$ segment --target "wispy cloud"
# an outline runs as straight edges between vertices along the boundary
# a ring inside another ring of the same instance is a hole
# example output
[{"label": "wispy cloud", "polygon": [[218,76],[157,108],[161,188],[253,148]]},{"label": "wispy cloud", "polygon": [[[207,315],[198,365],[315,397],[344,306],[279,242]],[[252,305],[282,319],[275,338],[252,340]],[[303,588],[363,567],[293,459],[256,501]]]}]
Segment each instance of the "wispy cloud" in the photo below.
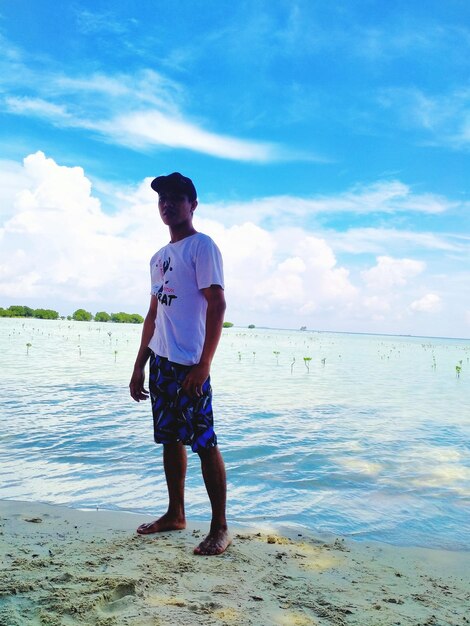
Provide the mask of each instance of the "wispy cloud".
[{"label": "wispy cloud", "polygon": [[410,21],[406,24],[401,20],[381,26],[366,26],[357,22],[351,30],[345,32],[345,36],[351,42],[352,51],[358,56],[374,61],[389,61],[394,58],[401,58],[411,55],[451,56],[463,54],[465,50],[470,50],[470,38],[468,30],[463,26],[444,24],[435,18],[425,20],[421,19],[414,23]]},{"label": "wispy cloud", "polygon": [[204,212],[209,216],[216,216],[224,213],[229,221],[248,220],[265,225],[272,220],[277,224],[292,225],[299,224],[298,220],[321,214],[343,214],[348,213],[356,215],[379,214],[400,214],[404,213],[437,215],[464,205],[461,203],[455,202],[437,194],[415,193],[409,185],[396,181],[380,181],[367,185],[357,185],[342,193],[327,195],[314,195],[308,199],[294,196],[274,196],[242,202],[204,204]]},{"label": "wispy cloud", "polygon": [[423,90],[416,88],[389,88],[381,90],[378,99],[379,104],[393,113],[404,128],[422,131],[422,141],[429,143],[456,148],[468,148],[470,144],[470,88],[461,88],[445,93],[427,93]]},{"label": "wispy cloud", "polygon": [[113,33],[117,35],[122,35],[129,32],[129,28],[135,21],[135,19],[117,19],[115,11],[91,11],[82,9],[76,11],[76,17],[77,25],[80,31],[86,34],[100,32]]},{"label": "wispy cloud", "polygon": [[252,142],[210,132],[203,129],[194,124],[179,118],[173,117],[158,111],[140,112],[119,116],[109,121],[95,123],[94,128],[113,139],[118,143],[136,148],[155,146],[165,146],[175,148],[183,148],[217,157],[243,161],[271,161],[283,158],[281,149],[272,144],[259,142]]},{"label": "wispy cloud", "polygon": [[352,228],[342,232],[328,232],[328,238],[338,252],[344,252],[352,254],[381,254],[392,247],[396,250],[412,249],[461,254],[470,254],[470,242],[456,234],[436,234],[432,232],[415,231],[411,230],[381,227],[368,227],[366,228]]},{"label": "wispy cloud", "polygon": [[55,104],[39,98],[21,97],[7,97],[4,101],[5,107],[8,112],[21,115],[38,117],[44,119],[50,120],[54,123],[62,125],[75,125],[73,116],[69,113],[64,105]]},{"label": "wispy cloud", "polygon": [[[86,107],[93,111],[92,105],[93,101],[98,111],[104,110],[113,113],[131,107],[156,107],[167,112],[177,112],[185,103],[184,88],[175,81],[154,70],[148,69],[143,69],[132,75],[121,73],[111,75],[100,73],[96,73],[85,76],[76,76],[54,75],[52,79],[52,84],[44,94],[67,98],[73,94],[82,108]],[[103,99],[97,101],[97,97]]]},{"label": "wispy cloud", "polygon": [[160,111],[135,112],[106,119],[91,120],[72,114],[64,105],[60,105],[37,98],[19,98],[11,97],[4,100],[7,110],[11,113],[38,117],[59,127],[83,128],[98,133],[114,143],[138,150],[159,146],[191,150],[197,152],[227,159],[264,162],[289,158],[287,152],[275,145],[265,142],[253,142],[210,132],[179,117],[175,117]]},{"label": "wispy cloud", "polygon": [[[70,77],[53,73],[31,80],[31,73],[27,83],[19,80],[14,91],[7,92],[1,103],[3,110],[11,114],[36,117],[61,128],[79,128],[92,131],[94,136],[100,136],[107,141],[138,150],[147,150],[161,146],[189,150],[225,159],[240,161],[267,162],[297,159],[312,160],[323,160],[311,154],[302,154],[268,141],[256,141],[232,136],[204,128],[204,124],[192,120],[190,115],[182,112],[186,105],[184,90],[180,85],[158,73],[147,69],[139,72],[134,76],[120,74],[115,76],[98,74],[88,77]],[[4,75],[4,83],[7,88],[8,77]]]}]

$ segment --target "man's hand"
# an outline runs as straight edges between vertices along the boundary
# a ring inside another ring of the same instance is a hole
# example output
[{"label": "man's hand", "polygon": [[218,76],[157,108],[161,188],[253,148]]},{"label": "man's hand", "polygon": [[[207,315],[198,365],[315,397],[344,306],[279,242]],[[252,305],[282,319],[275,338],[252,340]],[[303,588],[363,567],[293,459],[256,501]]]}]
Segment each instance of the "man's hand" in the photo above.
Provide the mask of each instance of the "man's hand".
[{"label": "man's hand", "polygon": [[226,307],[223,288],[219,285],[215,284],[201,290],[207,302],[205,337],[201,358],[199,363],[191,368],[182,384],[182,388],[189,397],[200,397],[203,395],[202,388],[209,376],[210,372],[210,367],[222,330],[224,312]]},{"label": "man's hand", "polygon": [[149,392],[144,388],[145,374],[145,368],[141,368],[135,367],[129,384],[130,394],[133,399],[138,402],[142,400],[146,400],[149,396]]},{"label": "man's hand", "polygon": [[210,366],[202,363],[199,363],[191,368],[181,386],[189,397],[202,397],[202,388],[210,373]]}]

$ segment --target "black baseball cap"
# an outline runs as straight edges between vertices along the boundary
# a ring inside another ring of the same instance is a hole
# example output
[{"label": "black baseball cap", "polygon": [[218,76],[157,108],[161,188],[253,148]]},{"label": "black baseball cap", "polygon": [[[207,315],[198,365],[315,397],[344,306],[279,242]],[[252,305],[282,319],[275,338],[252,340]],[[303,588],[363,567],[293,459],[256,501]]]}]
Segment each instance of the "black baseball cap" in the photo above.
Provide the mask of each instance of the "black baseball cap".
[{"label": "black baseball cap", "polygon": [[190,201],[195,201],[197,197],[197,193],[194,185],[191,179],[182,175],[178,171],[166,176],[159,176],[152,180],[151,185],[152,189],[158,193],[163,191],[167,191],[185,194]]}]

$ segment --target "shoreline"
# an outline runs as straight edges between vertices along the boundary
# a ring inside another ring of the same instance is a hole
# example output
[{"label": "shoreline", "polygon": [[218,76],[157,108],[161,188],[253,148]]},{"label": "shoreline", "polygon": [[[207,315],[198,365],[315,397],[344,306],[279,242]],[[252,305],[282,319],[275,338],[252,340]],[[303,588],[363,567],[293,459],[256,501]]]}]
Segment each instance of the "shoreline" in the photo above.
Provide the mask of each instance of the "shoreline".
[{"label": "shoreline", "polygon": [[[298,535],[315,537],[317,541],[330,542],[340,539],[359,546],[366,545],[387,546],[391,548],[424,550],[425,551],[464,554],[468,554],[470,564],[470,546],[458,544],[446,545],[437,544],[432,546],[421,543],[414,543],[410,541],[401,543],[372,538],[365,535],[352,535],[336,533],[331,530],[316,530],[302,524],[291,524],[286,521],[278,520],[269,523],[266,518],[243,521],[228,518],[228,526],[247,532],[280,535],[295,541]],[[0,498],[0,510],[3,503],[10,502],[19,505],[36,505],[94,514],[98,513],[103,515],[110,514],[116,515],[116,519],[126,516],[136,520],[137,526],[139,518],[145,521],[154,520],[160,513],[150,513],[146,511],[121,508],[107,508],[103,506],[75,506],[71,504],[39,500],[19,500],[15,498]],[[188,524],[195,527],[200,526],[204,527],[208,526],[208,520],[190,518]]]},{"label": "shoreline", "polygon": [[[300,327],[291,328],[287,327],[274,327],[259,325],[255,325],[253,329],[248,325],[238,325],[234,323],[231,327],[224,327],[225,330],[232,328],[237,331],[257,331],[259,330],[287,332],[304,332],[318,334],[330,334],[349,335],[372,336],[392,338],[441,340],[460,341],[470,342],[470,337],[437,335],[418,335],[410,333],[402,333],[363,331],[342,330],[320,329],[316,328]],[[80,320],[68,319],[68,316],[59,316],[53,319],[36,317],[4,316],[0,316],[0,320],[4,319],[27,320],[52,322],[83,323],[118,325],[124,324],[133,326],[142,325],[142,322],[119,322],[111,320],[106,321],[100,320]],[[125,314],[128,315],[136,315],[134,314]]]},{"label": "shoreline", "polygon": [[191,551],[207,531],[208,523],[190,522],[186,530],[142,537],[134,533],[137,525],[154,517],[128,512],[102,510],[88,511],[41,503],[0,500],[1,567],[0,581],[0,626],[93,624],[99,626],[193,624],[225,624],[256,626],[271,624],[304,626],[335,625],[375,626],[379,624],[462,626],[470,623],[470,556],[468,552],[392,546],[388,544],[320,537],[309,530],[294,529],[271,531],[232,525],[233,545],[220,557],[195,556]]}]

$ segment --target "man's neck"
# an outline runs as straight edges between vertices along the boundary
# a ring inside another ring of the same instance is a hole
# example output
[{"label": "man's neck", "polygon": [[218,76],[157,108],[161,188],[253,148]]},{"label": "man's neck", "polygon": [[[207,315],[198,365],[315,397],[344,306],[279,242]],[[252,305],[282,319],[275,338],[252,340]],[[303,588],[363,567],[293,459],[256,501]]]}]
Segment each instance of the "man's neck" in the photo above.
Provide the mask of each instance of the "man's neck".
[{"label": "man's neck", "polygon": [[197,233],[197,232],[192,225],[190,227],[186,226],[183,228],[170,228],[170,242],[175,243],[184,239]]}]

